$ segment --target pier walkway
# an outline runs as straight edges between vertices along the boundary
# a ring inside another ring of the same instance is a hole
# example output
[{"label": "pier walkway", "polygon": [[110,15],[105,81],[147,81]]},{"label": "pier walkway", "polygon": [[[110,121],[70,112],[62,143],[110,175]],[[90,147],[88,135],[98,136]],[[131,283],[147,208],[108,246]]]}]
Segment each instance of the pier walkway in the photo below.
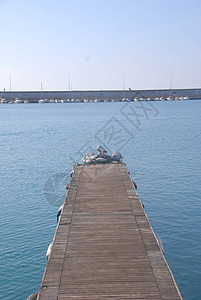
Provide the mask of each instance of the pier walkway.
[{"label": "pier walkway", "polygon": [[162,299],[171,300],[182,299],[171,272],[161,251],[133,184],[128,174],[125,164],[98,164],[94,165],[84,165],[76,167],[65,202],[63,212],[55,234],[53,248],[46,267],[37,299],[42,300],[52,300],[83,299],[87,300],[118,299],[151,299],[155,300]]}]

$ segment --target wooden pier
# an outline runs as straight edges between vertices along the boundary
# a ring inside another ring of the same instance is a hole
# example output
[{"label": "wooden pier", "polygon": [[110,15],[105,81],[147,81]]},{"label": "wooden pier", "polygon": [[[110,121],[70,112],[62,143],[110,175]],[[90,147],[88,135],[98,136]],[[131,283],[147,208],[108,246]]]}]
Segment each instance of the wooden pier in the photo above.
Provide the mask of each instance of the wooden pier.
[{"label": "wooden pier", "polygon": [[137,193],[127,171],[125,164],[98,164],[94,165],[84,165],[76,167],[65,202],[63,212],[57,227],[53,243],[53,248],[46,267],[37,299],[44,300],[52,300],[83,299],[87,300],[116,299],[154,299],[174,300],[182,298],[145,213]]}]

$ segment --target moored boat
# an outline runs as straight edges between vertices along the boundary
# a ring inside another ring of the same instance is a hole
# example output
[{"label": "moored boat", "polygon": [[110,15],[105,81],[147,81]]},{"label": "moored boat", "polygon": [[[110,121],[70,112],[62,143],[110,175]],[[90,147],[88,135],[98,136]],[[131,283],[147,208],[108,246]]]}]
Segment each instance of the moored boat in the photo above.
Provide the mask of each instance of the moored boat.
[{"label": "moored boat", "polygon": [[174,100],[173,99],[173,97],[170,96],[165,99],[168,101]]},{"label": "moored boat", "polygon": [[5,99],[2,99],[1,102],[1,104],[7,104],[9,102]]},{"label": "moored boat", "polygon": [[14,103],[19,104],[24,102],[20,99],[16,98],[15,99]]}]

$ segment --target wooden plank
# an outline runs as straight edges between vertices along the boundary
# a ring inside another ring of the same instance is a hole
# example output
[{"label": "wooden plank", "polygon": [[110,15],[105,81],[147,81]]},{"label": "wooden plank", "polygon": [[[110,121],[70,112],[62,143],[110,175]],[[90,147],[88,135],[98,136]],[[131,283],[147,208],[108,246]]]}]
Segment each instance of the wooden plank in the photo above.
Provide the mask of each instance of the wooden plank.
[{"label": "wooden plank", "polygon": [[57,299],[61,300],[70,299],[156,299],[182,299],[170,270],[157,242],[156,238],[147,218],[140,200],[124,164],[102,164],[98,165],[84,165],[76,167],[65,202],[62,215],[56,231],[51,255],[47,264],[37,299]]}]

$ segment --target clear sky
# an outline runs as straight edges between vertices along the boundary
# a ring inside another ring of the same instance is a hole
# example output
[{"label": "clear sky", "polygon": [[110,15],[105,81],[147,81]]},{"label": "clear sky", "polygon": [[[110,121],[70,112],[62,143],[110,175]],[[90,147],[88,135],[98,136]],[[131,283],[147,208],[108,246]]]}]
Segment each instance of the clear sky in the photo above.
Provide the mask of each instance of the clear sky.
[{"label": "clear sky", "polygon": [[122,89],[124,80],[124,87],[134,89],[148,89],[169,88],[172,80],[172,88],[188,88],[201,87],[201,0],[80,0],[0,0],[0,91],[4,89],[9,90],[11,85],[12,90],[41,90],[41,81],[43,90],[69,90],[69,80],[72,90]]}]

